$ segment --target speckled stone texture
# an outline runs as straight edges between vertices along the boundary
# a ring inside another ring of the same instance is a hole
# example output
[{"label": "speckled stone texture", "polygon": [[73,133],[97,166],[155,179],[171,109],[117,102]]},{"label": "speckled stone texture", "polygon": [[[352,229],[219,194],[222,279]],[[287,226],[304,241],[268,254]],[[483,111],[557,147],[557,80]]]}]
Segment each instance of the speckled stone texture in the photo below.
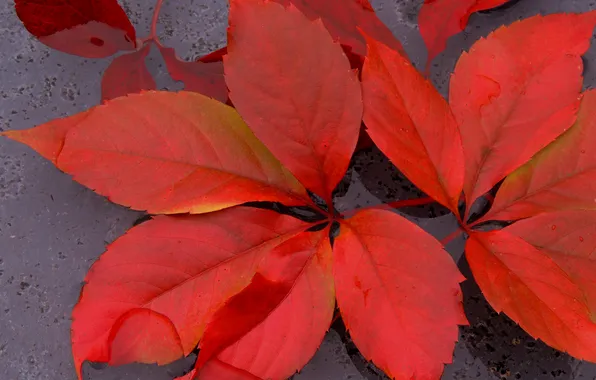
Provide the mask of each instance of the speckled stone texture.
[{"label": "speckled stone texture", "polygon": [[[77,184],[27,148],[3,139],[0,143],[0,380],[75,380],[69,342],[70,312],[77,299],[85,273],[108,244],[130,228],[141,214],[115,205]],[[24,129],[61,116],[74,114],[98,103],[100,98],[100,77],[110,60],[88,60],[52,51],[32,38],[21,25],[15,14],[13,0],[0,3],[0,129]],[[596,379],[596,366],[573,359],[532,339],[506,317],[492,311],[471,279],[463,283],[466,311],[471,325],[461,329],[460,341],[456,347],[453,364],[447,366],[443,379],[545,379],[578,380]],[[195,58],[224,45],[227,10],[225,0],[166,0],[160,21],[160,30],[164,43],[177,49],[179,55],[187,59]],[[596,9],[596,2],[589,0],[519,0],[508,6],[473,16],[465,32],[451,39],[445,52],[435,60],[431,78],[444,95],[447,90],[449,76],[460,53],[478,39],[497,27],[535,14]],[[363,151],[356,156],[347,178],[337,195],[338,207],[344,209],[412,196],[415,190],[377,151]],[[312,362],[294,380],[374,380],[384,378],[358,354],[350,340],[336,323]],[[416,14],[423,0],[372,0],[380,17],[399,37],[416,64],[421,66],[426,54],[416,24]],[[167,380],[188,370],[193,360],[189,358],[165,367],[134,365],[112,368],[101,365],[85,365],[87,380]],[[455,229],[454,218],[436,206],[403,210],[407,215],[440,239]],[[148,32],[153,0],[123,0],[123,4],[142,37]],[[153,51],[148,62],[160,88],[177,89],[182,87],[169,79],[161,59]],[[586,57],[586,87],[593,87],[596,77],[596,51],[593,47]],[[462,256],[463,240],[459,238],[448,246],[466,276],[471,277]]]}]

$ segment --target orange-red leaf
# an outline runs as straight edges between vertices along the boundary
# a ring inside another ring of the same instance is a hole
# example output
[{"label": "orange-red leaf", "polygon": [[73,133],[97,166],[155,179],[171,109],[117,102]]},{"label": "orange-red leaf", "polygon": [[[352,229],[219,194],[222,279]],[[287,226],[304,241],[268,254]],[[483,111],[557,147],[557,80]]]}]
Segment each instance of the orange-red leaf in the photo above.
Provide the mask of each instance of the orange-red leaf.
[{"label": "orange-red leaf", "polygon": [[466,247],[466,255],[474,276],[486,298],[496,311],[505,313],[531,335],[542,340],[549,345],[581,359],[596,361],[596,284],[593,277],[596,272],[596,259],[593,254],[596,246],[596,211],[561,211],[543,214],[516,223],[500,231],[472,233]]},{"label": "orange-red leaf", "polygon": [[195,62],[188,62],[180,60],[176,55],[174,49],[160,46],[160,50],[166,64],[167,69],[172,79],[183,82],[185,87],[183,88],[187,91],[197,92],[225,103],[228,99],[228,93],[227,86],[224,79],[224,71],[222,59],[220,51],[216,51],[213,56],[209,55],[204,58],[209,61],[204,63],[203,59]]},{"label": "orange-red leaf", "polygon": [[291,3],[310,19],[314,20],[320,18],[332,37],[343,45],[350,47],[353,53],[362,56],[366,55],[366,43],[358,29],[362,31],[396,51],[405,54],[402,45],[395,37],[387,26],[378,18],[368,0],[273,0],[286,6]]},{"label": "orange-red leaf", "polygon": [[438,241],[412,223],[392,212],[380,210],[361,211],[342,224],[340,234],[334,245],[334,273],[338,304],[344,321],[352,338],[363,355],[385,371],[391,377],[399,380],[422,379],[439,379],[445,363],[450,363],[455,343],[458,338],[458,324],[466,324],[459,284],[464,279],[451,258]]},{"label": "orange-red leaf", "polygon": [[305,204],[308,200],[305,190],[254,136],[233,108],[196,93],[148,92],[116,99],[69,118],[56,120],[29,130],[5,132],[6,136],[31,146],[62,170],[72,175],[75,180],[120,204],[152,213],[199,213],[213,211],[251,201],[279,201],[289,205]]},{"label": "orange-red leaf", "polygon": [[418,18],[419,28],[428,50],[427,65],[427,70],[435,57],[445,49],[448,39],[452,36],[464,30],[471,15],[476,12],[496,7],[505,3],[510,0],[425,0],[419,13]]},{"label": "orange-red leaf", "polygon": [[463,184],[464,168],[462,147],[458,127],[448,104],[432,85],[412,66],[408,60],[395,51],[371,38],[367,38],[368,52],[362,72],[363,96],[365,105],[364,120],[369,135],[375,143],[407,177],[423,191],[456,213]]},{"label": "orange-red leaf", "polygon": [[362,102],[359,82],[340,46],[334,43],[320,21],[311,22],[292,5],[287,8],[277,3],[261,0],[231,0],[228,54],[224,59],[226,81],[230,90],[230,98],[244,119],[257,136],[294,175],[310,190],[330,201],[331,192],[344,175],[357,142],[362,115]]},{"label": "orange-red leaf", "polygon": [[227,372],[237,373],[239,378],[251,378],[282,380],[288,378],[305,365],[315,353],[322,341],[331,321],[335,305],[330,246],[328,237],[329,228],[316,232],[304,233],[279,245],[263,259],[250,285],[231,299],[213,317],[200,343],[198,366],[218,354],[216,363],[210,361],[199,373],[199,380],[222,380],[222,374],[207,367],[215,365],[228,367]]},{"label": "orange-red leaf", "polygon": [[16,12],[28,31],[49,47],[71,54],[92,58],[107,57],[121,50],[133,50],[136,45],[136,37],[135,30],[124,11],[116,0],[15,0]]},{"label": "orange-red leaf", "polygon": [[145,61],[150,51],[151,45],[148,44],[137,52],[123,55],[114,59],[103,74],[101,86],[102,90],[102,101],[106,101],[115,98],[135,93],[139,93],[145,90],[156,90],[156,84],[151,74],[148,70]]},{"label": "orange-red leaf", "polygon": [[584,94],[581,106],[576,123],[573,127],[540,152],[529,162],[508,176],[498,191],[492,208],[482,220],[514,220],[527,217],[548,211],[571,209],[596,209],[596,90],[591,90]]},{"label": "orange-red leaf", "polygon": [[233,208],[224,211],[197,216],[159,216],[130,230],[127,234],[114,242],[89,271],[79,302],[73,311],[72,340],[75,363],[78,372],[84,360],[123,364],[135,361],[147,363],[166,363],[188,354],[195,348],[213,314],[230,298],[249,285],[259,266],[260,261],[277,247],[305,230],[309,225],[293,218],[265,210],[245,208]]},{"label": "orange-red leaf", "polygon": [[499,29],[473,45],[469,53],[464,53],[457,64],[450,86],[450,103],[460,126],[466,166],[464,189],[469,210],[474,200],[485,193],[506,176],[519,167],[566,130],[574,123],[580,100],[583,67],[581,56],[588,49],[593,29],[596,24],[596,10],[582,14],[558,14],[546,16],[536,16]]}]

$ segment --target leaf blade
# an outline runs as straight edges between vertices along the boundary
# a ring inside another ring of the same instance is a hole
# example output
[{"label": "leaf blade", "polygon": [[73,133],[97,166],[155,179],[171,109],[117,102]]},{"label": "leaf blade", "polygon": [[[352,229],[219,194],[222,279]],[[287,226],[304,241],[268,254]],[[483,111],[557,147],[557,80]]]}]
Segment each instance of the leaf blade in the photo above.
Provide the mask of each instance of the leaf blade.
[{"label": "leaf blade", "polygon": [[[224,76],[224,70],[222,58],[220,55],[221,50],[216,51],[202,58],[195,62],[187,62],[182,60],[177,57],[174,49],[162,46],[158,46],[165,62],[168,72],[173,80],[184,82],[184,90],[200,93],[204,95],[226,103],[228,99],[228,91]],[[210,60],[207,62],[202,62],[203,58]]]},{"label": "leaf blade", "polygon": [[366,37],[369,51],[364,66],[362,75],[363,95],[365,105],[364,118],[368,134],[383,153],[420,189],[456,213],[463,184],[464,171],[463,154],[459,130],[448,104],[430,83],[401,55],[371,38]]},{"label": "leaf blade", "polygon": [[[206,358],[201,358],[201,354],[216,353],[218,347],[223,348],[222,341],[214,342],[214,338],[222,338],[221,334],[213,334],[208,330],[221,328],[235,330],[231,334],[238,339],[218,354],[216,361],[224,365],[239,378],[241,374],[250,379],[281,379],[288,378],[303,367],[312,357],[321,343],[329,327],[333,314],[335,303],[331,259],[331,248],[328,238],[329,227],[313,233],[304,233],[285,243],[281,250],[296,252],[292,255],[302,255],[301,250],[306,249],[312,251],[298,274],[289,270],[279,271],[279,259],[269,260],[271,256],[265,259],[260,269],[292,282],[291,288],[278,304],[268,304],[257,297],[250,297],[257,294],[249,286],[237,296],[251,302],[251,310],[235,314],[244,319],[247,312],[260,319],[266,315],[265,319],[256,324],[244,325],[243,329],[233,324],[225,323],[224,314],[230,317],[230,302],[214,316],[200,345],[201,350],[197,364],[201,365]],[[221,378],[221,373],[208,368],[213,359],[199,372],[199,378],[204,380]],[[269,292],[261,293],[261,298],[271,296]],[[303,256],[300,260],[291,259],[295,264],[305,260]],[[255,285],[256,275],[251,285]],[[227,339],[232,337],[227,332]],[[280,284],[279,278],[275,283]]]},{"label": "leaf blade", "polygon": [[114,59],[104,73],[102,77],[101,87],[102,89],[102,102],[130,94],[139,93],[150,90],[156,90],[156,83],[148,69],[145,60],[150,51],[151,45],[149,44],[135,52],[120,56]]},{"label": "leaf blade", "polygon": [[533,157],[530,161],[509,175],[498,190],[492,207],[482,220],[513,220],[525,218],[541,213],[562,210],[588,210],[596,208],[595,196],[596,192],[596,157],[593,145],[596,140],[596,115],[594,110],[596,106],[596,91],[591,90],[584,93],[576,123],[566,132]]},{"label": "leaf blade", "polygon": [[[188,355],[196,346],[213,314],[229,298],[248,286],[262,257],[273,248],[305,230],[309,225],[296,219],[266,210],[239,207],[199,216],[160,216],[136,227],[112,244],[88,273],[80,299],[73,311],[72,340],[76,367],[80,377],[81,364],[85,360],[118,363],[136,361],[165,363],[183,355]],[[179,342],[179,350],[168,352],[153,348],[159,341],[163,347],[165,334],[155,334],[173,327],[171,340]],[[159,317],[166,325],[159,330],[153,327],[155,318],[139,318],[139,314]],[[131,346],[128,342],[135,342],[140,337],[151,344]],[[130,320],[131,312],[138,318]],[[118,358],[110,353],[121,353]]]},{"label": "leaf blade", "polygon": [[[361,90],[357,79],[339,45],[335,44],[320,22],[312,22],[291,5],[287,8],[275,3],[258,0],[243,1],[235,0],[231,2],[228,54],[224,59],[226,81],[230,90],[230,98],[241,115],[257,136],[296,177],[310,190],[329,201],[332,192],[345,173],[357,141],[362,113]],[[295,30],[302,31],[296,35]]]},{"label": "leaf blade", "polygon": [[426,67],[427,73],[434,58],[446,48],[448,39],[452,36],[464,30],[468,22],[469,17],[476,12],[496,7],[506,3],[508,0],[425,0],[419,13],[418,18],[419,29],[427,47],[428,53]]},{"label": "leaf blade", "polygon": [[[291,205],[308,205],[310,201],[304,189],[296,180],[267,150],[255,137],[232,108],[196,93],[147,92],[142,94],[119,98],[78,115],[48,123],[30,130],[8,132],[6,136],[36,148],[53,150],[40,153],[51,158],[58,168],[73,176],[75,180],[118,203],[154,214],[177,213],[200,213],[213,211],[251,201],[276,201]],[[46,141],[49,137],[59,141]]]},{"label": "leaf blade", "polygon": [[121,50],[133,50],[136,46],[136,34],[133,26],[125,13],[116,0],[44,0],[40,1],[16,0],[15,5],[17,14],[29,32],[49,47],[71,54],[91,58],[101,58],[110,56]]},{"label": "leaf blade", "polygon": [[[596,19],[596,11],[582,14],[557,14],[546,16],[536,16],[499,29],[475,44],[468,53],[463,54],[457,64],[450,86],[450,103],[461,130],[466,163],[464,191],[469,209],[474,201],[569,128],[576,119],[582,83],[582,66],[581,55],[588,49]],[[543,37],[554,43],[543,45]]]},{"label": "leaf blade", "polygon": [[[352,338],[363,355],[382,369],[391,377],[400,379],[421,378],[439,378],[443,370],[443,363],[450,363],[455,343],[458,338],[458,324],[466,324],[459,285],[464,279],[449,255],[444,251],[440,243],[413,224],[394,213],[380,210],[361,211],[344,224],[334,247],[334,274],[338,304],[343,318]],[[409,342],[408,345],[396,346],[395,341]]]},{"label": "leaf blade", "polygon": [[[592,361],[596,360],[596,326],[594,317],[596,293],[592,279],[595,262],[586,250],[595,245],[592,235],[595,231],[596,221],[594,212],[564,211],[544,214],[518,222],[500,231],[472,233],[466,245],[466,255],[474,276],[487,300],[496,311],[505,313],[531,335],[542,340],[547,344],[578,358]],[[582,231],[573,231],[579,227]]]}]

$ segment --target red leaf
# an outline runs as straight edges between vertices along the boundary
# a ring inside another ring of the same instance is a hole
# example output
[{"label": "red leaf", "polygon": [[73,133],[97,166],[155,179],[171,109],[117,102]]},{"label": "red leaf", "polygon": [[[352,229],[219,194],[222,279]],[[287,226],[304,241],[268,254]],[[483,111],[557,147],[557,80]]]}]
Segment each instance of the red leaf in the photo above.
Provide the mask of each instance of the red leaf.
[{"label": "red leaf", "polygon": [[446,48],[447,40],[452,36],[464,30],[471,15],[476,12],[496,7],[505,3],[510,0],[425,0],[419,13],[418,17],[419,29],[427,47],[428,53],[426,68],[427,72],[430,65],[436,56]]},{"label": "red leaf", "polygon": [[196,93],[147,92],[142,94],[119,98],[75,116],[54,121],[29,130],[4,132],[6,136],[31,146],[79,182],[118,203],[154,214],[169,213],[199,213],[213,211],[251,201],[276,201],[291,205],[303,205],[310,202],[304,189],[296,180],[267,150],[254,136],[232,108]]},{"label": "red leaf", "polygon": [[260,261],[279,245],[304,231],[309,225],[288,216],[284,216],[271,211],[246,208],[235,208],[199,216],[161,216],[135,227],[111,245],[89,271],[80,299],[73,312],[72,340],[75,363],[78,372],[84,360],[123,364],[135,361],[164,364],[190,353],[196,346],[214,312],[222,306],[226,300],[249,285],[259,266]]},{"label": "red leaf", "polygon": [[136,37],[135,30],[124,11],[116,0],[15,0],[15,6],[17,14],[29,32],[49,47],[68,53],[89,58],[98,58],[110,56],[121,50],[133,50],[136,46]]},{"label": "red leaf", "polygon": [[386,372],[390,377],[400,379],[438,379],[443,371],[443,363],[450,363],[455,343],[458,338],[458,324],[467,324],[463,311],[459,283],[464,280],[450,256],[445,252],[439,242],[412,223],[392,212],[380,210],[369,210],[357,213],[355,217],[341,224],[341,232],[334,245],[334,273],[338,304],[344,321],[352,338],[362,354]]},{"label": "red leaf", "polygon": [[[225,306],[213,316],[200,343],[200,350],[197,366],[201,367],[206,361],[217,355],[220,363],[225,363],[229,371],[245,375],[240,378],[286,379],[302,368],[312,357],[321,343],[332,319],[335,303],[331,262],[331,249],[328,238],[329,227],[317,232],[304,233],[279,245],[263,259],[250,285],[226,302]],[[221,373],[208,369],[210,361],[199,374],[200,380],[221,380]]]},{"label": "red leaf", "polygon": [[197,92],[220,101],[226,103],[228,99],[228,90],[224,78],[224,70],[219,51],[213,52],[216,54],[204,57],[210,62],[188,62],[180,60],[176,55],[174,48],[168,48],[161,46],[160,50],[166,64],[169,74],[173,80],[184,82],[186,92],[187,91]]},{"label": "red leaf", "polygon": [[571,209],[596,209],[596,90],[585,92],[576,123],[573,127],[540,152],[529,162],[508,176],[498,191],[492,208],[481,220],[512,220],[524,218],[548,211]]},{"label": "red leaf", "polygon": [[148,70],[145,61],[150,51],[151,45],[149,44],[136,52],[120,56],[114,59],[104,73],[101,84],[102,90],[102,101],[105,101],[130,94],[139,93],[145,90],[156,90],[156,84],[151,74]]},{"label": "red leaf", "polygon": [[566,130],[574,123],[580,100],[583,67],[581,56],[588,49],[593,29],[596,23],[596,11],[580,14],[558,14],[546,16],[536,16],[499,29],[473,45],[469,53],[464,53],[457,64],[450,86],[450,103],[460,126],[466,166],[464,189],[468,210],[476,199],[488,191],[503,178],[519,167]]},{"label": "red leaf", "polygon": [[409,179],[424,192],[456,213],[463,185],[464,169],[462,146],[457,124],[446,101],[436,90],[407,60],[398,53],[372,39],[367,38],[369,52],[364,64],[362,75],[363,95],[365,105],[364,118],[368,133],[374,142]]},{"label": "red leaf", "polygon": [[594,278],[596,271],[596,261],[593,254],[596,243],[596,213],[592,211],[564,211],[543,214],[516,223],[500,231],[472,233],[466,247],[466,255],[475,278],[483,293],[496,312],[504,312],[532,336],[559,350],[564,351],[582,360],[596,361],[596,289]]},{"label": "red leaf", "polygon": [[362,106],[360,85],[339,45],[334,43],[320,22],[311,22],[291,5],[287,8],[275,3],[261,0],[231,0],[228,55],[224,58],[226,81],[230,90],[230,98],[244,119],[259,138],[308,189],[330,201],[331,192],[344,175],[357,142],[362,115]]},{"label": "red leaf", "polygon": [[358,29],[362,31],[393,49],[405,55],[402,45],[395,37],[390,30],[377,16],[368,0],[273,0],[276,2],[287,6],[291,3],[310,19],[315,20],[320,18],[332,37],[343,45],[350,47],[353,53],[362,56],[366,55],[366,43]]}]

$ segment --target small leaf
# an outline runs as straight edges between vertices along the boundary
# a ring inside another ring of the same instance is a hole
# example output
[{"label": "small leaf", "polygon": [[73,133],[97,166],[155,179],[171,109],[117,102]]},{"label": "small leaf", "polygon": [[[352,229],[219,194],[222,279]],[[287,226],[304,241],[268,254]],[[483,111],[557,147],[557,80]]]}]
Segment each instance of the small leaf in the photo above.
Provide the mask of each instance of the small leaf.
[{"label": "small leaf", "polygon": [[596,287],[594,281],[596,270],[596,260],[593,255],[596,244],[596,211],[561,211],[541,215],[520,221],[500,231],[484,232],[473,232],[466,246],[466,256],[475,279],[491,306],[498,312],[504,312],[532,336],[559,350],[564,351],[582,360],[596,361]]},{"label": "small leaf", "polygon": [[365,105],[364,120],[369,135],[375,143],[407,177],[423,191],[456,213],[463,184],[464,169],[462,146],[457,124],[446,101],[428,81],[400,54],[372,39],[367,38],[368,54],[364,64],[362,75],[363,96]]},{"label": "small leaf", "polygon": [[100,58],[110,56],[121,50],[133,50],[136,46],[136,37],[135,30],[127,16],[116,0],[15,0],[15,6],[17,14],[29,32],[49,47],[71,54],[91,58]]},{"label": "small leaf", "polygon": [[360,212],[342,224],[340,234],[334,245],[334,273],[338,304],[344,321],[351,337],[365,358],[371,360],[392,378],[401,379],[439,379],[445,363],[451,363],[454,346],[458,338],[458,324],[466,324],[459,284],[464,280],[452,259],[439,242],[415,225],[395,213],[381,210],[369,210]]},{"label": "small leaf", "polygon": [[532,17],[497,30],[474,44],[469,52],[462,55],[456,66],[450,85],[450,101],[454,114],[460,125],[466,168],[464,187],[468,211],[475,200],[485,193],[506,176],[525,163],[535,154],[572,126],[575,121],[580,102],[583,66],[581,56],[587,51],[596,21],[596,11],[580,14],[559,14]]},{"label": "small leaf", "polygon": [[361,56],[366,55],[366,43],[358,29],[393,49],[405,55],[402,45],[395,37],[391,31],[377,16],[368,0],[273,0],[285,6],[292,4],[311,20],[315,20],[320,18],[330,35],[341,44],[351,48],[352,53]]},{"label": "small leaf", "polygon": [[584,94],[580,110],[575,125],[556,140],[541,151],[529,162],[508,176],[497,192],[493,206],[489,212],[482,220],[514,220],[536,215],[542,212],[570,209],[596,209],[596,90],[591,90]]},{"label": "small leaf", "polygon": [[[331,248],[328,237],[329,227],[320,231],[303,233],[277,246],[262,260],[250,285],[230,299],[212,318],[201,341],[197,367],[201,366],[214,355],[218,355],[218,360],[237,373],[248,375],[248,379],[286,379],[302,368],[312,358],[327,332],[334,312],[335,304],[331,259]],[[220,371],[208,376],[212,370],[208,369],[210,361],[199,373],[199,380],[222,380]]]},{"label": "small leaf", "polygon": [[89,271],[78,303],[73,311],[72,340],[75,364],[80,377],[81,364],[86,360],[121,364],[134,362],[165,364],[191,352],[196,346],[214,312],[224,305],[225,301],[249,285],[262,259],[279,245],[304,231],[309,225],[296,219],[266,210],[246,208],[234,208],[224,211],[197,216],[161,216],[133,228],[125,235],[114,242]]},{"label": "small leaf", "polygon": [[252,201],[275,201],[291,205],[304,205],[310,202],[305,190],[254,136],[233,108],[196,93],[147,92],[142,94],[119,98],[69,118],[56,120],[29,130],[4,132],[6,136],[30,146],[49,159],[60,169],[73,176],[75,180],[118,203],[139,210],[146,210],[152,214],[209,212]]},{"label": "small leaf", "polygon": [[217,55],[203,57],[210,61],[204,62],[200,60],[196,62],[188,62],[180,60],[176,55],[174,49],[161,46],[160,50],[166,64],[169,74],[173,80],[184,82],[185,90],[200,93],[204,95],[226,103],[228,99],[228,90],[224,78],[224,70],[219,51],[213,52]]},{"label": "small leaf", "polygon": [[114,59],[104,73],[102,79],[101,88],[102,86],[102,101],[106,101],[112,99],[130,94],[139,93],[145,90],[156,90],[156,84],[151,74],[148,70],[145,61],[150,51],[151,45],[149,44],[136,52],[120,56]]},{"label": "small leaf", "polygon": [[471,15],[476,12],[496,7],[506,3],[508,0],[425,0],[419,13],[418,18],[419,29],[427,47],[428,53],[426,68],[427,72],[435,57],[446,48],[447,40],[452,36],[464,30]]},{"label": "small leaf", "polygon": [[230,90],[230,98],[238,111],[257,136],[275,155],[307,188],[330,202],[331,193],[346,171],[357,141],[362,115],[361,89],[357,78],[340,46],[334,43],[321,23],[310,21],[292,5],[287,8],[275,3],[261,0],[231,0],[228,54],[224,59],[226,81]]}]

